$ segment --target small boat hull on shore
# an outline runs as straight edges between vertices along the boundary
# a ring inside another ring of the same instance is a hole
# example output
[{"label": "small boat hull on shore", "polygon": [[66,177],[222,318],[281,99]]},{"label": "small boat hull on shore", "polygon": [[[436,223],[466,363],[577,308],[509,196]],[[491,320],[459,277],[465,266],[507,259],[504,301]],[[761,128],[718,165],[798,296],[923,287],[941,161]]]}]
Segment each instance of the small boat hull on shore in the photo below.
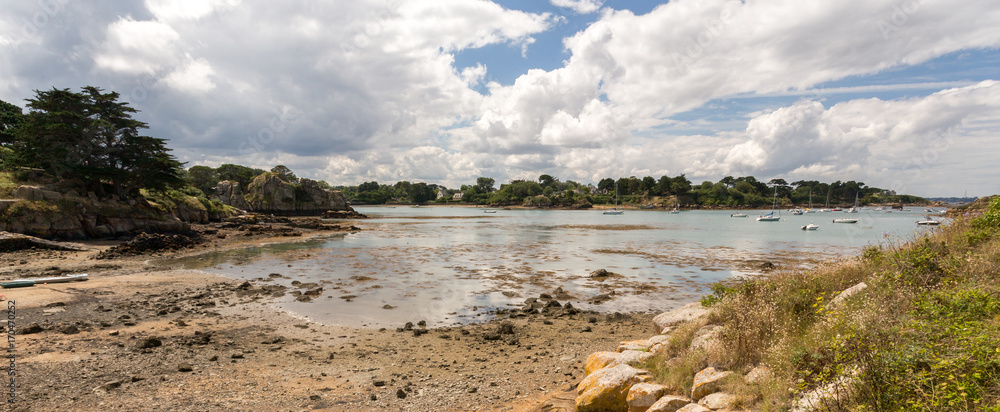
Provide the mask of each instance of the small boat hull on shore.
[{"label": "small boat hull on shore", "polygon": [[65,283],[76,281],[84,281],[88,279],[88,274],[72,274],[66,276],[29,279],[21,279],[4,282],[0,282],[0,287],[7,288],[14,288],[34,286],[38,284]]}]

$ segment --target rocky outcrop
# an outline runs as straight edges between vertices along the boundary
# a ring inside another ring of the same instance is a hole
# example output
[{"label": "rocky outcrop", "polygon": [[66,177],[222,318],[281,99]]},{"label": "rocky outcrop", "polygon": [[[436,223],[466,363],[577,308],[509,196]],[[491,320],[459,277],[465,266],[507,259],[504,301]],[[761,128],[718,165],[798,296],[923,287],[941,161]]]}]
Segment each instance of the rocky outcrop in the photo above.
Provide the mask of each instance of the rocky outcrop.
[{"label": "rocky outcrop", "polygon": [[254,178],[251,182],[247,189],[246,199],[249,210],[257,212],[293,212],[296,210],[295,205],[295,193],[292,185],[280,179],[276,173],[264,173]]},{"label": "rocky outcrop", "polygon": [[45,189],[38,186],[21,185],[15,190],[14,197],[18,199],[30,201],[58,201],[63,199],[63,195],[61,193]]},{"label": "rocky outcrop", "polygon": [[[698,302],[655,316],[656,330],[663,333],[644,340],[621,341],[616,352],[595,352],[588,357],[584,368],[585,377],[577,389],[579,395],[576,400],[577,410],[612,410],[636,412],[697,412],[717,410],[727,410],[740,401],[736,396],[720,392],[724,382],[735,376],[733,372],[708,367],[698,372],[692,379],[690,398],[672,395],[683,390],[647,381],[647,372],[631,367],[645,365],[657,353],[661,353],[689,336],[693,338],[687,348],[688,353],[700,353],[705,350],[712,351],[723,338],[724,326],[706,325],[690,336],[690,327],[704,324],[710,312]],[[747,381],[759,381],[767,378],[769,371],[762,366],[747,376]],[[629,381],[626,376],[638,376],[637,380]],[[624,392],[625,404],[619,399]],[[580,409],[581,405],[590,409]],[[622,371],[631,371],[627,375]]]},{"label": "rocky outcrop", "polygon": [[73,239],[106,238],[133,235],[142,232],[157,232],[176,233],[190,230],[190,225],[182,217],[196,222],[207,221],[207,213],[197,200],[192,199],[191,204],[176,205],[171,212],[160,210],[145,202],[137,201],[124,202],[111,200],[99,201],[95,196],[81,197],[72,192],[64,194],[36,186],[21,186],[15,192],[16,199],[0,200],[0,230],[51,239]]},{"label": "rocky outcrop", "polygon": [[244,196],[244,194],[238,182],[232,181],[220,181],[215,188],[215,193],[212,198],[213,200],[217,200],[226,205],[228,205],[241,210],[247,210],[249,207]]},{"label": "rocky outcrop", "polygon": [[345,197],[338,191],[329,190],[319,187],[318,183],[309,179],[300,179],[299,188],[298,192],[299,196],[296,202],[296,209],[304,211],[316,211],[345,210],[349,209]]},{"label": "rocky outcrop", "polygon": [[239,185],[235,182],[220,182],[216,189],[217,193],[214,198],[227,205],[243,210],[255,212],[279,214],[318,214],[330,211],[334,212],[341,211],[354,212],[341,192],[322,188],[317,182],[309,179],[301,179],[298,184],[294,185],[283,180],[275,173],[263,173],[255,178],[248,186],[244,195],[240,190]]}]

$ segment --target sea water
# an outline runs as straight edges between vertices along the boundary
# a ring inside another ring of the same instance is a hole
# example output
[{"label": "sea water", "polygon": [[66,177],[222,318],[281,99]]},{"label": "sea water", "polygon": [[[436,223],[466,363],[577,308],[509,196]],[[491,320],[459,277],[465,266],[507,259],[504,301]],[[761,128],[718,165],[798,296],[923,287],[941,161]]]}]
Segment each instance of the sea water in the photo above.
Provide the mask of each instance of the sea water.
[{"label": "sea water", "polygon": [[[760,274],[763,263],[808,269],[824,261],[856,255],[866,246],[901,242],[933,228],[917,226],[915,222],[924,218],[924,213],[899,211],[889,213],[866,210],[851,214],[838,212],[797,214],[783,213],[781,222],[756,222],[755,217],[766,212],[750,211],[747,218],[731,218],[732,211],[684,211],[676,214],[650,210],[630,210],[621,215],[603,215],[601,211],[499,210],[494,214],[473,207],[400,207],[356,207],[371,218],[352,222],[363,230],[305,242],[272,244],[184,259],[173,263],[241,279],[266,279],[273,272],[283,276],[269,281],[298,291],[292,282],[315,283],[324,288],[322,294],[309,302],[299,302],[291,293],[276,300],[275,304],[300,316],[323,323],[370,327],[398,327],[408,321],[424,320],[432,327],[486,321],[495,309],[520,307],[525,299],[560,288],[577,308],[609,312],[663,311],[697,299],[708,292],[709,284],[735,277]],[[591,271],[605,269],[617,275],[605,278],[590,278]],[[833,224],[833,218],[859,218],[857,224]],[[803,231],[801,227],[811,222],[821,226],[816,231]]]}]

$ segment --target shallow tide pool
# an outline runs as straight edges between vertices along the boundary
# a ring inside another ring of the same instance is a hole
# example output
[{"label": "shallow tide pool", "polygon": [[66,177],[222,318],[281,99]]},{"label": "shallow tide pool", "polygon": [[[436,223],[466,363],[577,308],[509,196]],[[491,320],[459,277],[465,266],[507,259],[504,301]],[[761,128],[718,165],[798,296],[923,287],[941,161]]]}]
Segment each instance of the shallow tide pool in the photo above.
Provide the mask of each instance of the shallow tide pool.
[{"label": "shallow tide pool", "polygon": [[[353,222],[363,231],[304,242],[272,244],[175,260],[167,264],[243,279],[267,278],[273,272],[283,276],[270,281],[296,290],[292,282],[317,283],[325,290],[311,302],[299,302],[290,294],[276,300],[277,305],[300,316],[322,323],[371,327],[397,327],[408,321],[424,320],[432,327],[486,321],[492,309],[521,307],[525,299],[561,288],[577,308],[609,312],[663,311],[697,299],[712,282],[758,272],[761,262],[808,268],[824,260],[858,254],[866,245],[903,242],[920,232],[934,229],[914,224],[925,216],[917,211],[887,213],[867,210],[854,214],[838,212],[784,215],[781,222],[756,222],[757,212],[748,212],[750,218],[730,218],[731,211],[687,211],[675,214],[658,211],[628,211],[623,215],[603,215],[599,210],[575,211],[505,210],[485,214],[482,208],[449,207],[357,207],[372,218]],[[588,277],[592,271],[603,268],[620,275],[598,280]],[[832,224],[833,218],[859,218],[857,224]],[[802,231],[800,227],[811,222],[821,226],[817,231]],[[589,303],[604,293],[611,298],[599,304]]]}]

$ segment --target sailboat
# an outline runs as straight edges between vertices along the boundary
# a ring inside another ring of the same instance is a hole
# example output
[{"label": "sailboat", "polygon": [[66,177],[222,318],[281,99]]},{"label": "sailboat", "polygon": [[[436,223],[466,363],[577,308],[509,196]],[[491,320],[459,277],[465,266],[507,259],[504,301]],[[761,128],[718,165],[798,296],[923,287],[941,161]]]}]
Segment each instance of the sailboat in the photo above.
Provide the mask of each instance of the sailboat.
[{"label": "sailboat", "polygon": [[615,208],[611,210],[607,210],[602,213],[605,215],[622,215],[624,212],[624,210],[619,210],[618,199],[618,190],[617,188],[618,186],[616,181],[615,190]]},{"label": "sailboat", "polygon": [[829,190],[826,198],[826,202],[824,208],[819,211],[821,212],[828,212],[832,211],[829,209]]},{"label": "sailboat", "polygon": [[846,211],[846,213],[857,213],[858,211],[859,206],[858,205],[858,194],[856,191],[856,198],[853,206]]},{"label": "sailboat", "polygon": [[678,206],[676,201],[675,199],[675,204],[673,209],[668,212],[668,213],[673,214],[678,214],[679,212]]},{"label": "sailboat", "polygon": [[779,212],[779,216],[774,216],[776,205],[777,186],[775,186],[771,212],[765,215],[762,215],[757,218],[756,217],[756,221],[761,222],[767,222],[780,221],[780,209]]}]

